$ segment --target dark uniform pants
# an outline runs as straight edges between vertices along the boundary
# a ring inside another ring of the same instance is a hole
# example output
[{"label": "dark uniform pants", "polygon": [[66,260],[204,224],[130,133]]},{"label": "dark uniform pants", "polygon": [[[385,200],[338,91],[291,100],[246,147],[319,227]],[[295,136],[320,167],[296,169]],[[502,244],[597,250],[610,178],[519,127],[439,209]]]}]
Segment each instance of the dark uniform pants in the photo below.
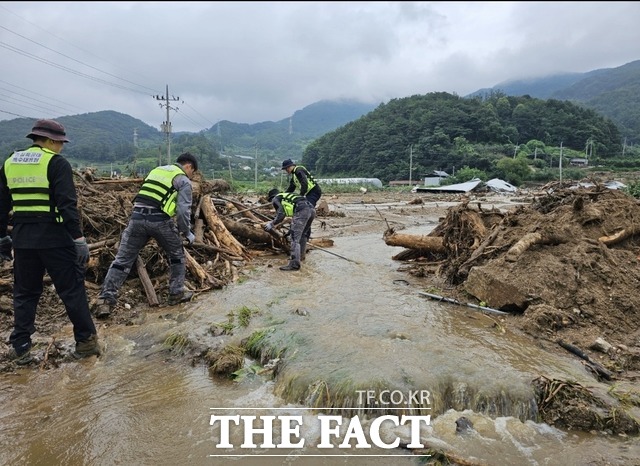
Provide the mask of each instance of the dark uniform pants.
[{"label": "dark uniform pants", "polygon": [[[14,329],[10,336],[10,341],[14,348],[22,347],[25,343],[31,345],[31,336],[35,331],[36,308],[43,291],[43,279],[46,270],[51,278],[57,293],[64,305],[68,316],[73,326],[74,335],[76,342],[85,341],[93,334],[97,333],[90,311],[84,281],[85,275],[84,268],[77,264],[77,254],[75,246],[45,249],[14,249],[14,261],[13,265],[14,277]],[[43,312],[51,312],[46,308]]]},{"label": "dark uniform pants", "polygon": [[320,185],[317,185],[308,192],[307,192],[305,196],[310,203],[311,203],[313,207],[316,207],[317,203],[320,198],[322,194],[321,190],[319,186]]},{"label": "dark uniform pants", "polygon": [[290,231],[291,233],[291,242],[290,265],[296,268],[300,268],[301,264],[301,255],[306,249],[307,242],[310,236],[312,223],[316,215],[315,209],[311,203],[307,201],[299,201],[296,205],[292,219]]},{"label": "dark uniform pants", "polygon": [[117,254],[108,271],[99,297],[116,303],[118,291],[128,276],[137,258],[140,251],[146,244],[150,238],[154,238],[167,255],[170,269],[169,294],[180,294],[184,289],[184,285],[186,272],[185,267],[185,258],[183,246],[175,221],[171,218],[164,214],[140,214],[134,212],[127,226],[122,234],[120,245]]}]

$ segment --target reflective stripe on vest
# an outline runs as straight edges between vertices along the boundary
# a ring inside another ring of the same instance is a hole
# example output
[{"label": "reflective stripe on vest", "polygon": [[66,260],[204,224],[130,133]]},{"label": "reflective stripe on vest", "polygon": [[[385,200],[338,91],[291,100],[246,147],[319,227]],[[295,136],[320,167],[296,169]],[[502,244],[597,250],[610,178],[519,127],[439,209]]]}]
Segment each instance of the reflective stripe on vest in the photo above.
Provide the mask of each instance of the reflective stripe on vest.
[{"label": "reflective stripe on vest", "polygon": [[15,152],[5,161],[4,168],[8,186],[11,196],[15,222],[20,223],[34,221],[43,222],[62,222],[63,220],[58,211],[51,196],[50,186],[47,175],[49,162],[58,154],[48,149],[35,146],[25,150]]},{"label": "reflective stripe on vest", "polygon": [[281,203],[286,216],[288,217],[292,217],[294,212],[295,205],[298,200],[304,197],[293,193],[280,193],[281,197]]},{"label": "reflective stripe on vest", "polygon": [[[308,192],[317,185],[317,183],[311,174],[304,166],[298,165],[297,165],[295,170],[294,171],[298,169],[298,168],[302,168],[304,171],[307,177],[307,185],[308,187],[307,192]],[[299,190],[301,188],[301,184],[297,176],[296,177],[294,172],[293,175],[292,173],[294,183]]]},{"label": "reflective stripe on vest", "polygon": [[173,179],[180,174],[187,175],[178,164],[155,167],[145,179],[139,192],[136,198],[143,198],[150,201],[170,216],[174,216],[176,211],[177,192],[173,185]]}]

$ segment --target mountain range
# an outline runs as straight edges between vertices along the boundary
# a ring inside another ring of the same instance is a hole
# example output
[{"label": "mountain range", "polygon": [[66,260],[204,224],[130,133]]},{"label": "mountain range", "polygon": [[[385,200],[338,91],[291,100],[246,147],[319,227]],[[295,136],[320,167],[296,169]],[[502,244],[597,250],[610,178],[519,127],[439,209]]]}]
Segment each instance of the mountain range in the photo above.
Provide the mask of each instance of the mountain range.
[{"label": "mountain range", "polygon": [[[527,95],[533,98],[567,100],[595,111],[615,122],[628,145],[640,142],[640,59],[615,68],[600,69],[587,72],[558,74],[534,79],[505,81],[490,88],[480,89],[464,98],[479,98],[490,94],[501,93],[508,96],[520,96]],[[297,111],[290,117],[274,122],[269,121],[253,124],[236,123],[224,120],[197,134],[203,135],[221,153],[231,153],[251,155],[256,148],[275,160],[286,158],[300,159],[305,147],[313,140],[365,115],[378,106],[350,100],[316,102]],[[57,118],[73,136],[73,142],[65,153],[71,156],[98,150],[110,152],[109,158],[117,160],[126,156],[135,139],[137,144],[157,146],[164,142],[164,135],[158,129],[128,115],[112,111],[103,111]],[[11,120],[0,121],[0,153],[6,154],[25,145],[24,135],[28,133],[33,122],[31,119],[19,118]],[[174,133],[173,138],[177,139],[195,133]]]},{"label": "mountain range", "polygon": [[610,118],[618,127],[622,135],[628,139],[627,143],[640,143],[640,59],[615,68],[598,69],[584,73],[569,73],[552,75],[533,79],[504,81],[491,88],[480,89],[466,97],[484,96],[493,92],[501,92],[510,96],[519,96],[528,95],[535,98],[546,99],[568,100],[572,102],[594,110],[606,117]]}]

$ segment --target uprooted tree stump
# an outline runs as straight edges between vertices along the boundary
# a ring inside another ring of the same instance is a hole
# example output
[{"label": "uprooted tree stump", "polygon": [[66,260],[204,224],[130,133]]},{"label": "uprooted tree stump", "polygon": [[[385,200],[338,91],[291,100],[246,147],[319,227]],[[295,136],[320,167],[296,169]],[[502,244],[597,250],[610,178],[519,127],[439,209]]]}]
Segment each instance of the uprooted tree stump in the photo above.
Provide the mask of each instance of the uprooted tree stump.
[{"label": "uprooted tree stump", "polygon": [[[437,238],[436,246],[429,249],[432,255],[425,254],[423,235],[405,238],[403,244],[407,246],[414,244],[421,249],[407,249],[393,259],[406,259],[405,271],[430,280],[429,287],[447,288],[447,294],[467,300],[471,298],[485,306],[521,315],[523,319],[522,330],[537,338],[563,335],[578,346],[588,348],[594,343],[587,338],[594,335],[616,338],[623,353],[637,345],[640,322],[640,296],[637,292],[637,284],[640,280],[640,203],[622,190],[608,189],[597,184],[593,187],[565,189],[562,185],[547,185],[529,204],[516,206],[503,212],[497,212],[464,202],[449,209],[444,219],[427,236]],[[611,357],[609,370],[623,366],[627,370],[640,370],[640,359]]]}]

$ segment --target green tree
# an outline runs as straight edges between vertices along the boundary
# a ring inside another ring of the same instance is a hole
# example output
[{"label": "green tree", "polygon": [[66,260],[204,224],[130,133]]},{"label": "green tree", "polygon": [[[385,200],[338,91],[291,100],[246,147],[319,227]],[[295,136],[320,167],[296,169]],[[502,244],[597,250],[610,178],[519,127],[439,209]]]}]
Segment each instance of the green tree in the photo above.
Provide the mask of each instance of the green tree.
[{"label": "green tree", "polygon": [[506,158],[506,157],[497,161],[495,167],[495,172],[496,176],[516,186],[520,186],[524,180],[528,179],[531,172],[531,170],[526,160],[522,158]]}]

